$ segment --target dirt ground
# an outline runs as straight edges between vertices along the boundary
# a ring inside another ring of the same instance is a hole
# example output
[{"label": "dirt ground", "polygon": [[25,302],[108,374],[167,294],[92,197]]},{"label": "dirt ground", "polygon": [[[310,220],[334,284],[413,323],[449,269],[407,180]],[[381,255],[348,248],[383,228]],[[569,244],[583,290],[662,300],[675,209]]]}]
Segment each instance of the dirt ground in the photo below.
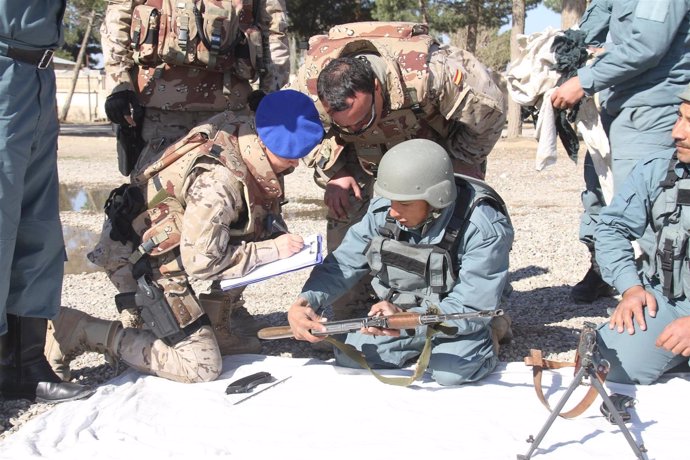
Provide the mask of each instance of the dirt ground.
[{"label": "dirt ground", "polygon": [[[616,305],[615,299],[601,299],[590,305],[578,305],[569,299],[570,287],[580,280],[589,267],[589,256],[585,246],[578,242],[578,226],[581,209],[580,192],[583,187],[582,162],[575,164],[559,149],[558,163],[540,172],[535,171],[536,141],[528,136],[515,140],[501,139],[489,157],[487,182],[499,192],[507,203],[515,231],[515,241],[511,254],[511,281],[513,292],[504,307],[513,319],[514,341],[502,348],[500,356],[503,361],[521,361],[531,348],[540,348],[553,359],[572,359],[578,338],[576,333],[585,321],[604,322],[607,316],[606,309]],[[115,140],[106,129],[91,129],[87,134],[62,134],[59,140],[59,170],[61,182],[61,215],[70,260],[64,280],[62,303],[106,319],[117,319],[113,298],[115,290],[101,271],[85,262],[85,255],[95,242],[103,220],[102,205],[110,190],[126,180],[117,170]],[[326,233],[321,189],[314,185],[309,169],[301,167],[286,179],[288,204],[284,210],[292,232],[303,234]],[[299,292],[308,273],[302,271],[269,280],[249,287],[245,294],[247,309],[267,325],[285,324],[285,312]],[[24,401],[0,402],[0,440],[14,433],[23,423],[51,407]],[[108,366],[100,355],[86,353],[72,363],[74,379],[85,384],[97,385],[114,376],[118,370]],[[329,355],[292,340],[264,342],[262,353],[298,357],[313,356],[326,360]]]}]

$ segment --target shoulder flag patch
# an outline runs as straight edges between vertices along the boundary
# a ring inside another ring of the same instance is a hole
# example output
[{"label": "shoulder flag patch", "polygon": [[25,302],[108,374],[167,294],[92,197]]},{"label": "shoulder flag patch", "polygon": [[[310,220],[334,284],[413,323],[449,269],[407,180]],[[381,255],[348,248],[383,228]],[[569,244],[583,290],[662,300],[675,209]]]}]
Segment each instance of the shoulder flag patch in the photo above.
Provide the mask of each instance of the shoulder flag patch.
[{"label": "shoulder flag patch", "polygon": [[460,86],[462,82],[463,78],[462,72],[460,70],[456,70],[455,74],[453,78],[453,82],[458,86]]}]

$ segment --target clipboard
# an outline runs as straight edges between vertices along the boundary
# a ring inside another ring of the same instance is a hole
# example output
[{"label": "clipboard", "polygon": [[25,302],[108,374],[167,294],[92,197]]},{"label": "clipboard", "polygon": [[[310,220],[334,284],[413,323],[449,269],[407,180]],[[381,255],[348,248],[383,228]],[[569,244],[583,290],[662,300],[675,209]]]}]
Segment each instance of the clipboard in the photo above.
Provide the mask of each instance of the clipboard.
[{"label": "clipboard", "polygon": [[322,236],[318,234],[314,234],[304,238],[304,246],[301,251],[287,258],[278,260],[258,267],[248,274],[242,277],[226,279],[220,282],[221,289],[226,290],[254,283],[277,276],[309,267],[319,264],[323,261],[322,248]]}]

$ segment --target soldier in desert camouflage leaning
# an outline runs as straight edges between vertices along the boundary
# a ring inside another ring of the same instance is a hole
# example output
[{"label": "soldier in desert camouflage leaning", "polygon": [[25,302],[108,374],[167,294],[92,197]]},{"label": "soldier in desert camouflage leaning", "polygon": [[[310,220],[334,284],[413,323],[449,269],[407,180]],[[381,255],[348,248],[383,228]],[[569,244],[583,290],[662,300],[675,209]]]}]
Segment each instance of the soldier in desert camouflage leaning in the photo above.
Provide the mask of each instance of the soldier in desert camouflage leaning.
[{"label": "soldier in desert camouflage leaning", "polygon": [[[330,252],[337,248],[350,226],[361,219],[369,205],[378,163],[388,149],[408,139],[425,138],[440,144],[450,153],[455,172],[483,179],[488,155],[499,138],[506,119],[506,99],[495,82],[493,73],[468,52],[449,46],[442,46],[428,34],[428,27],[422,24],[369,22],[340,25],[331,29],[327,35],[311,37],[305,65],[301,68],[297,81],[300,90],[310,95],[316,102],[324,123],[329,128],[320,149],[309,158],[309,164],[315,168],[317,182],[325,185],[325,202],[328,207],[328,248]],[[333,305],[337,317],[350,315],[347,306],[365,307],[367,295],[356,289]]]},{"label": "soldier in desert camouflage leaning", "polygon": [[[214,380],[221,372],[221,353],[225,341],[237,340],[227,329],[216,325],[223,322],[206,314],[189,283],[189,277],[205,280],[219,280],[243,276],[259,266],[294,254],[303,247],[302,237],[280,232],[272,222],[280,218],[280,202],[283,197],[281,176],[291,172],[301,158],[319,144],[324,129],[312,101],[299,91],[285,90],[268,94],[259,104],[255,118],[229,111],[218,114],[167,149],[160,159],[126,185],[112,191],[106,210],[109,231],[102,232],[107,244],[98,246],[90,256],[92,261],[120,277],[118,287],[121,293],[115,298],[119,308],[138,308],[147,325],[144,329],[124,328],[120,322],[94,318],[74,309],[62,308],[46,347],[49,360],[59,374],[67,376],[70,357],[83,350],[105,353],[141,371],[185,383]],[[124,281],[125,270],[129,272],[129,282]],[[110,239],[118,241],[116,247],[110,244]]]}]

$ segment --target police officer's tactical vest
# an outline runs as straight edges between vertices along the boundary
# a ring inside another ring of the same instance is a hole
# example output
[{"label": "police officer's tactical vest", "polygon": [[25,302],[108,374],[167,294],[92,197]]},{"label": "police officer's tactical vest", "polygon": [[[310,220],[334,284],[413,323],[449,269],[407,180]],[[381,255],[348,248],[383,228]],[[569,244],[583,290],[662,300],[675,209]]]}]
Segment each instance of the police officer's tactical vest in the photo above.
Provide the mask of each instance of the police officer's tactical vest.
[{"label": "police officer's tactical vest", "polygon": [[[182,81],[189,86],[195,85],[211,95],[232,84],[223,80],[223,75],[233,75],[249,82],[265,71],[262,34],[256,23],[258,1],[243,1],[239,2],[227,0],[147,0],[145,4],[136,6],[133,11],[130,34],[133,58],[138,67],[136,82],[142,105],[147,106],[155,101],[156,85],[164,84],[160,80],[165,72],[164,82]],[[202,110],[208,107],[192,108],[186,110]]]},{"label": "police officer's tactical vest", "polygon": [[[387,111],[373,128],[369,129],[364,135],[356,136],[339,133],[338,137],[355,148],[362,166],[369,172],[374,172],[383,155],[391,147],[405,140],[413,138],[427,138],[443,144],[448,135],[450,123],[436,111],[432,105],[427,103],[428,65],[432,50],[440,45],[428,32],[428,26],[424,24],[400,22],[362,22],[333,26],[327,35],[313,36],[309,42],[309,49],[302,69],[303,77],[299,79],[300,90],[310,95],[315,103],[326,127],[332,122],[318,99],[317,86],[318,73],[332,60],[341,57],[362,54],[376,54],[385,60],[387,69]],[[333,139],[334,134],[331,130],[330,139],[322,143],[321,160],[317,166],[323,168],[339,155],[344,146]]]},{"label": "police officer's tactical vest", "polygon": [[654,256],[650,258],[647,277],[653,280],[658,279],[667,298],[674,299],[690,295],[690,262],[688,250],[690,231],[690,180],[686,172],[682,178],[678,177],[674,167],[679,163],[675,155],[669,165],[666,177],[660,184],[661,192],[654,202],[652,208],[653,223],[656,236],[656,248]]},{"label": "police officer's tactical vest", "polygon": [[[489,204],[508,217],[507,209],[504,202],[495,190],[482,181],[465,176],[456,174],[456,185],[458,193],[453,214],[440,242],[433,245],[418,245],[407,243],[404,232],[390,215],[386,215],[386,223],[379,231],[379,235],[373,238],[366,255],[373,276],[372,285],[376,293],[380,298],[391,302],[404,309],[423,307],[424,311],[430,304],[437,305],[455,286],[462,263],[458,258],[459,245],[469,222],[470,217],[477,205],[484,202]],[[389,212],[387,206],[373,212]]]},{"label": "police officer's tactical vest", "polygon": [[255,241],[267,239],[275,231],[268,226],[268,216],[279,214],[282,191],[279,180],[266,161],[255,132],[253,119],[226,111],[210,119],[208,123],[196,128],[178,142],[167,148],[162,157],[134,179],[132,187],[139,187],[147,198],[146,210],[133,219],[131,226],[139,237],[140,244],[130,258],[130,263],[137,264],[142,257],[147,256],[153,280],[162,288],[178,322],[182,328],[204,314],[196,298],[189,288],[187,277],[181,262],[179,249],[183,217],[185,210],[184,187],[187,177],[197,168],[209,168],[205,162],[199,162],[204,157],[227,167],[242,185],[247,210],[245,215],[229,229],[231,244],[237,244],[241,241]]}]

